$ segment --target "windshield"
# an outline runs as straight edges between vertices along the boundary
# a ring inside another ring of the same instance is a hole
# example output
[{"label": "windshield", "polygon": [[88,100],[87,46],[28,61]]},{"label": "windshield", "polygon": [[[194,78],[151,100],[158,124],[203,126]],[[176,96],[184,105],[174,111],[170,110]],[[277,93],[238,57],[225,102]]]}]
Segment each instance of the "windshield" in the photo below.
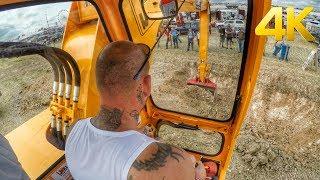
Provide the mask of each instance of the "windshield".
[{"label": "windshield", "polygon": [[[244,47],[246,36],[246,29],[245,24],[247,20],[247,3],[236,6],[240,10],[224,11],[224,9],[228,4],[227,1],[223,6],[220,4],[210,3],[214,7],[221,7],[221,9],[217,8],[212,11],[209,18],[208,29],[208,44],[207,57],[208,63],[204,66],[208,66],[207,79],[207,86],[201,86],[195,85],[200,74],[200,53],[207,49],[201,49],[201,42],[206,43],[205,33],[201,35],[200,24],[201,19],[198,13],[182,12],[176,17],[175,24],[171,24],[170,27],[161,38],[153,54],[153,61],[150,72],[152,77],[152,97],[155,105],[163,109],[214,120],[225,121],[230,119],[236,98],[241,65],[244,53]],[[225,23],[217,25],[218,21],[225,20],[226,16],[234,19],[225,21]],[[234,22],[240,19],[245,19],[240,26]],[[213,91],[209,91],[212,86],[218,87]],[[161,26],[158,31],[164,30],[165,26]],[[174,32],[179,31],[178,35]]]}]

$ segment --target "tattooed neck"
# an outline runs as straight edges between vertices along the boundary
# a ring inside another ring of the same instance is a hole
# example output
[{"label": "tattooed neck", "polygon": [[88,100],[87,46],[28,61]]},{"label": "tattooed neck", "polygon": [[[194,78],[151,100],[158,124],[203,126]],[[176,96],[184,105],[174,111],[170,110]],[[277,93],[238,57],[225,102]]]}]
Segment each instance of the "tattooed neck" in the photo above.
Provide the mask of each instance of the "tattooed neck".
[{"label": "tattooed neck", "polygon": [[134,121],[138,123],[139,121],[139,112],[136,110],[134,110],[130,112],[130,116]]},{"label": "tattooed neck", "polygon": [[111,131],[115,130],[119,128],[121,124],[121,121],[124,111],[120,109],[116,108],[110,108],[103,106],[101,106],[99,114],[95,117],[92,118],[91,121],[92,124],[99,129],[110,131]]}]

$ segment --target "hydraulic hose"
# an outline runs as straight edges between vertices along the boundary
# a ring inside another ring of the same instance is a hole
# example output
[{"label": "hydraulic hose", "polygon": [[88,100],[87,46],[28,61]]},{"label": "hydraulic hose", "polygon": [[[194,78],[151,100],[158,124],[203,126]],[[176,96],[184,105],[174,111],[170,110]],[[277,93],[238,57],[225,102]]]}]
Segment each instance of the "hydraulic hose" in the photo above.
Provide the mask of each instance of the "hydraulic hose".
[{"label": "hydraulic hose", "polygon": [[80,84],[81,80],[80,71],[78,66],[76,62],[73,57],[69,54],[65,52],[60,50],[61,49],[54,48],[55,52],[58,57],[65,60],[69,63],[72,68],[74,75],[74,83],[73,102],[78,102],[80,88]]}]

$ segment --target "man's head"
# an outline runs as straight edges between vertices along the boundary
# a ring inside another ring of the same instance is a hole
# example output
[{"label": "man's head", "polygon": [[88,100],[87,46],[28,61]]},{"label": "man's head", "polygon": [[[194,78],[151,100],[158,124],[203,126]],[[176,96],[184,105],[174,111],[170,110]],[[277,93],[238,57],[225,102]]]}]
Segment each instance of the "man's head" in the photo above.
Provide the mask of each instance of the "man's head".
[{"label": "man's head", "polygon": [[148,74],[149,68],[148,64],[144,67],[139,76],[135,81],[134,77],[144,62],[150,49],[146,45],[138,44],[128,41],[118,41],[109,44],[101,51],[96,64],[96,79],[97,85],[101,98],[101,105],[116,106],[120,106],[128,111],[140,111],[144,107],[146,99],[150,96],[151,88],[151,78]]}]

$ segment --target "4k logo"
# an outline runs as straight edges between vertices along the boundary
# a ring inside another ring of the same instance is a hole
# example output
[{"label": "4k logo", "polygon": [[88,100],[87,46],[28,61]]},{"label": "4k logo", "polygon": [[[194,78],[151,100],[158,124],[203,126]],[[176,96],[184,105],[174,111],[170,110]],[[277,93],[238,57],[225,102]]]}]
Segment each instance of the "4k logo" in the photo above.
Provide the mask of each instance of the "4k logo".
[{"label": "4k logo", "polygon": [[[287,10],[287,29],[283,29],[282,8],[283,7],[273,7],[266,15],[258,25],[255,30],[256,34],[256,35],[275,36],[276,40],[278,41],[282,40],[283,36],[287,35],[287,40],[292,41],[295,39],[295,35],[294,31],[296,30],[308,41],[315,41],[315,39],[311,34],[304,26],[302,23],[303,19],[308,16],[308,15],[311,11],[312,13],[313,7],[308,7],[304,8],[296,17],[295,14],[294,7],[288,7]],[[268,24],[273,18],[274,16],[274,25],[275,25],[274,29],[268,29]]]}]

